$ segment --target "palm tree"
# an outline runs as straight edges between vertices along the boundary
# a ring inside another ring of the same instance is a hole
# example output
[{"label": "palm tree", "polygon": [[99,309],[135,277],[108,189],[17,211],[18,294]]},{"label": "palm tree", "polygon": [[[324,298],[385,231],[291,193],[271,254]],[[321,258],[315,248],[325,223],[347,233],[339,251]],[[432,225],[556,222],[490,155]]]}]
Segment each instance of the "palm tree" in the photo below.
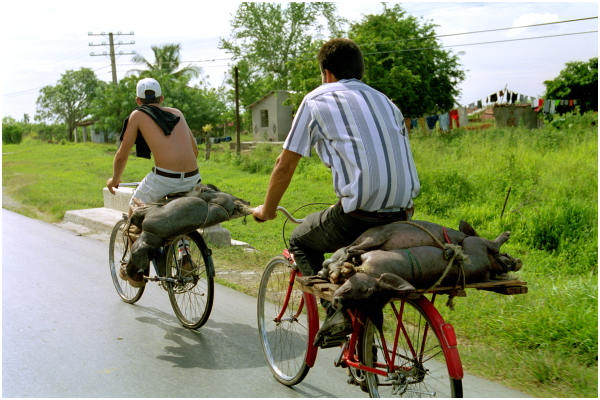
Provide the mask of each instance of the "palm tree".
[{"label": "palm tree", "polygon": [[144,71],[148,71],[152,74],[163,75],[170,75],[176,78],[183,76],[187,76],[190,78],[196,78],[200,73],[200,67],[188,66],[180,69],[180,58],[181,44],[168,44],[160,46],[151,46],[155,60],[153,64],[137,52],[132,59],[132,61],[138,64],[142,64],[146,66],[146,70],[141,70],[135,69],[128,71],[140,73]]}]

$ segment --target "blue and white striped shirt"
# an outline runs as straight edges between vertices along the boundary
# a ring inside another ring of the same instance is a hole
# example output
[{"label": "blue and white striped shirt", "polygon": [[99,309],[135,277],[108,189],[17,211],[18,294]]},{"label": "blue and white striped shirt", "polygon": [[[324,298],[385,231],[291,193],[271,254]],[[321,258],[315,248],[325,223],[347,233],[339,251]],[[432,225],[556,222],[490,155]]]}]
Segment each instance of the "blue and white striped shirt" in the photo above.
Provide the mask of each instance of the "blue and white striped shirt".
[{"label": "blue and white striped shirt", "polygon": [[323,163],[332,170],[334,189],[346,213],[359,209],[366,211],[374,211],[392,208],[404,208],[412,206],[412,199],[419,194],[420,185],[415,166],[402,113],[385,95],[356,79],[349,79],[322,85],[305,96],[292,123],[292,127],[284,144],[283,148],[306,157],[310,156],[313,145]]}]

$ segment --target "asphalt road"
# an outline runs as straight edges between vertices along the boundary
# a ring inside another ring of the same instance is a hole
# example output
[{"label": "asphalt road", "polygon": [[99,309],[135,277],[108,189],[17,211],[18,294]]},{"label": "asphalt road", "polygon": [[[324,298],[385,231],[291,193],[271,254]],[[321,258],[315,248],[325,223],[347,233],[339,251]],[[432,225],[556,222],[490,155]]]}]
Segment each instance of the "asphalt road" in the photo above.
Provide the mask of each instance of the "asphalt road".
[{"label": "asphalt road", "polygon": [[[338,350],[332,349],[320,351],[316,364],[303,382],[290,389],[275,381],[265,363],[256,332],[256,299],[217,284],[214,305],[209,322],[196,332],[181,327],[170,306],[167,293],[151,283],[136,306],[123,303],[114,291],[108,268],[108,244],[104,241],[82,236],[54,225],[32,219],[2,209],[2,237],[3,243],[2,266],[2,397],[277,397],[367,397],[358,387],[346,384],[346,371],[332,365]],[[525,397],[519,393],[468,375],[464,382],[465,397]]]}]

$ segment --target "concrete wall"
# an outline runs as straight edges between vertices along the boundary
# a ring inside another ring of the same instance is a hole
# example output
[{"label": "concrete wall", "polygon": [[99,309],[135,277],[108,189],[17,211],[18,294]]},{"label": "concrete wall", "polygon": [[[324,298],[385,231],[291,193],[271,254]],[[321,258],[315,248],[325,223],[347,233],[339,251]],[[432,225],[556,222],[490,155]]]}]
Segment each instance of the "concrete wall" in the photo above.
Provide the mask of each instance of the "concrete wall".
[{"label": "concrete wall", "polygon": [[531,105],[527,104],[522,105],[516,104],[511,105],[495,105],[493,109],[497,127],[516,127],[518,126],[530,129],[534,129],[538,127],[538,114],[532,109]]}]

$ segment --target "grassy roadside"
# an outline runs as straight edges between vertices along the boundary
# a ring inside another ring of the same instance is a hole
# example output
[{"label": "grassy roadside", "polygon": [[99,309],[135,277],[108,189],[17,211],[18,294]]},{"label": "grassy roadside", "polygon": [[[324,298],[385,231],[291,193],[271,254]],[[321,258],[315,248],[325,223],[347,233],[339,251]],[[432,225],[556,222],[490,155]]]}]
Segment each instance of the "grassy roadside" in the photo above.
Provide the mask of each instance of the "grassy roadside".
[{"label": "grassy roadside", "polygon": [[[413,134],[411,143],[423,189],[416,201],[416,218],[456,227],[460,219],[468,220],[484,237],[493,237],[506,229],[513,233],[503,250],[523,259],[524,267],[518,276],[529,283],[528,295],[506,296],[491,293],[469,292],[467,298],[457,298],[452,312],[440,303],[440,312],[454,326],[459,337],[460,355],[465,369],[538,397],[597,397],[597,292],[597,115],[582,116],[567,116],[541,130],[489,129],[481,132],[455,131],[450,136],[436,137]],[[81,144],[42,144],[30,139],[21,145],[3,145],[3,192],[24,205],[21,213],[50,221],[59,221],[67,210],[102,206],[101,190],[111,171],[115,145]],[[254,205],[262,202],[272,165],[280,149],[265,145],[238,159],[222,146],[216,147],[210,161],[199,160],[203,180],[248,200]],[[260,272],[269,259],[282,249],[282,218],[260,225],[250,221],[234,220],[224,224],[234,238],[250,243],[259,250],[256,254],[230,248],[213,251],[217,266]],[[332,203],[334,199],[329,173],[315,157],[302,161],[282,204],[292,210],[309,202]],[[150,169],[151,161],[130,157],[123,181],[139,180]],[[257,282],[250,282],[239,289],[252,293]],[[500,216],[509,186],[511,190],[504,215]],[[301,215],[322,206],[313,206],[298,211]]]}]

